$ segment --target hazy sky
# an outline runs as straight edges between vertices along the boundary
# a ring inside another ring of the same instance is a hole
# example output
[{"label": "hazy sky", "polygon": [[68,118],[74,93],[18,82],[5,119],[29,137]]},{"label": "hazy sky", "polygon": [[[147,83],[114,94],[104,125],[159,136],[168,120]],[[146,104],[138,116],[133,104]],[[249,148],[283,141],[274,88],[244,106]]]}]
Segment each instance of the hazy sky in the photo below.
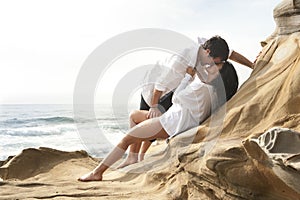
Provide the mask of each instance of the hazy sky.
[{"label": "hazy sky", "polygon": [[[77,0],[54,0],[48,1],[38,0],[0,1],[0,103],[73,103],[72,96],[77,75],[84,61],[92,51],[105,41],[118,34],[135,29],[146,28],[162,28],[172,30],[183,34],[196,41],[197,36],[210,37],[217,34],[226,39],[231,48],[241,53],[253,61],[260,50],[259,42],[263,40],[273,32],[275,25],[273,18],[273,9],[281,0],[254,0],[250,1],[240,0],[150,0],[132,0],[128,1],[116,0],[105,1]],[[234,63],[238,71],[241,81],[245,80],[251,71]],[[105,91],[111,91],[114,87],[107,84],[101,88]],[[145,62],[151,62],[157,60],[155,56],[149,56]],[[133,55],[130,59],[124,58],[127,64],[132,66],[130,62],[135,60]]]}]

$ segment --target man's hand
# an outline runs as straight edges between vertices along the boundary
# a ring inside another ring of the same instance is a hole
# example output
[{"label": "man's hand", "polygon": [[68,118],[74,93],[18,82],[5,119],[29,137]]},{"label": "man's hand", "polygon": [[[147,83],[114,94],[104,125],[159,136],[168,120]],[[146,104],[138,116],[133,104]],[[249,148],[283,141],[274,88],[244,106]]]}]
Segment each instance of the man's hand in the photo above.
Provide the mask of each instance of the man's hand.
[{"label": "man's hand", "polygon": [[148,119],[158,117],[162,115],[161,111],[156,107],[151,107],[149,110],[148,115],[147,113],[147,117]]}]

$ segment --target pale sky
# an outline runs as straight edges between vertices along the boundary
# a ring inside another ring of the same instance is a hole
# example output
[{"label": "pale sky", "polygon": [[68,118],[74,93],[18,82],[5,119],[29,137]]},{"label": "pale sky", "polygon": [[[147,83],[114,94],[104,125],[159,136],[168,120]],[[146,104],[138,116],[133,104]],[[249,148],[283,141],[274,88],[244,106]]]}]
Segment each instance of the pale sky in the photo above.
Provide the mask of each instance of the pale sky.
[{"label": "pale sky", "polygon": [[[83,63],[92,51],[104,42],[114,36],[130,30],[145,28],[155,28],[168,29],[185,35],[196,41],[198,36],[208,38],[214,35],[220,35],[226,40],[231,48],[253,61],[261,48],[259,42],[263,40],[273,32],[275,25],[273,18],[273,9],[281,0],[254,0],[250,1],[240,0],[146,0],[132,0],[128,1],[120,0],[103,1],[99,0],[53,0],[49,1],[39,0],[0,1],[0,103],[11,104],[34,103],[72,103],[74,85],[79,71]],[[248,77],[251,71],[233,62],[237,69],[241,83]],[[119,65],[135,67],[133,54],[119,60]],[[154,54],[146,55],[145,63],[154,62],[163,56]],[[104,84],[101,89],[106,92],[113,90],[113,86],[109,84]],[[141,61],[141,56],[137,56],[137,63]],[[117,78],[112,82],[118,82]]]}]

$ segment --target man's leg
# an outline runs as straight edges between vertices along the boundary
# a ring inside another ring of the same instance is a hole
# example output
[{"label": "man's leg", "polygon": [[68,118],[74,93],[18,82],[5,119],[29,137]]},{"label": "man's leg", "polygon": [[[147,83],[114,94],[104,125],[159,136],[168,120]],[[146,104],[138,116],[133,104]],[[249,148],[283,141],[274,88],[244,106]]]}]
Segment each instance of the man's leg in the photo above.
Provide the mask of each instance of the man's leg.
[{"label": "man's leg", "polygon": [[161,106],[163,110],[161,110],[162,113],[166,112],[172,105],[172,101],[173,93],[172,91],[170,92],[165,95],[160,99],[159,104]]},{"label": "man's leg", "polygon": [[139,157],[139,161],[143,161],[144,159],[145,154],[151,145],[152,143],[152,141],[144,141],[142,144]]},{"label": "man's leg", "polygon": [[[129,153],[125,161],[120,164],[117,168],[119,169],[135,163],[137,163],[139,158],[138,157],[142,142],[140,141],[137,142],[132,144],[131,143]],[[138,124],[147,119],[147,115],[148,111],[142,110],[136,110],[138,111],[133,111],[130,115],[130,128],[132,128],[134,127]]]}]

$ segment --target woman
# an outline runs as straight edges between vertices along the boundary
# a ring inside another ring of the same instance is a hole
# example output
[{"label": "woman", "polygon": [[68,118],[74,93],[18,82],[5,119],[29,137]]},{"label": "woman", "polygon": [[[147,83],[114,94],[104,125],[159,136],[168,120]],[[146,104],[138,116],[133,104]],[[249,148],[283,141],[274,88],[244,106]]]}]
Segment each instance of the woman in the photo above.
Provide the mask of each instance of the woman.
[{"label": "woman", "polygon": [[[209,83],[203,83],[198,79],[192,80],[195,74],[195,70],[191,67],[187,68],[187,73],[174,93],[173,100],[172,98],[173,104],[169,110],[160,117],[148,119],[141,122],[128,131],[128,132],[122,140],[94,170],[84,175],[77,180],[81,181],[101,181],[104,172],[117,161],[122,158],[128,147],[133,144],[156,139],[166,139],[191,128],[197,126],[209,116],[213,110],[222,104],[235,93],[237,88],[237,77],[235,72],[235,79],[228,75],[228,72],[232,74],[232,70],[231,66],[227,67],[228,61],[219,65],[214,64],[207,69],[209,76],[213,77]],[[231,96],[222,96],[222,92],[225,89],[226,94],[230,94]]]}]

